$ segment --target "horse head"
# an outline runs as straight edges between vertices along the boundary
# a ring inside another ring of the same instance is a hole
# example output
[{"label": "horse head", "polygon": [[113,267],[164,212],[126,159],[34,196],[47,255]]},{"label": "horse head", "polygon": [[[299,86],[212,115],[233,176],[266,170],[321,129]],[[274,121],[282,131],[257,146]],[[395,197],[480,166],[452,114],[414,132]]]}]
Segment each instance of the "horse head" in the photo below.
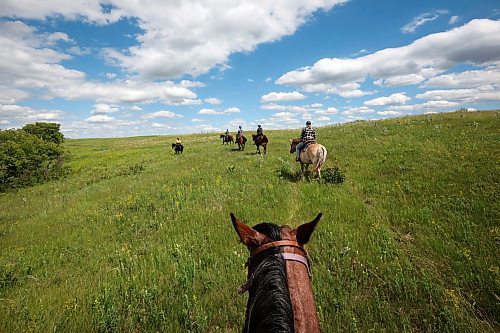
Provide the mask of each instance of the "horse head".
[{"label": "horse head", "polygon": [[295,153],[296,151],[296,147],[301,140],[301,138],[297,138],[295,139],[291,139],[290,142],[290,154]]},{"label": "horse head", "polygon": [[243,223],[231,213],[232,223],[242,243],[249,249],[250,255],[248,261],[248,281],[239,289],[240,293],[247,291],[249,292],[244,332],[271,332],[276,331],[278,327],[287,327],[286,331],[295,332],[319,332],[319,324],[310,283],[310,270],[308,257],[303,245],[309,242],[311,236],[322,215],[320,212],[313,221],[301,225],[295,229],[270,223],[260,223],[252,228]]}]

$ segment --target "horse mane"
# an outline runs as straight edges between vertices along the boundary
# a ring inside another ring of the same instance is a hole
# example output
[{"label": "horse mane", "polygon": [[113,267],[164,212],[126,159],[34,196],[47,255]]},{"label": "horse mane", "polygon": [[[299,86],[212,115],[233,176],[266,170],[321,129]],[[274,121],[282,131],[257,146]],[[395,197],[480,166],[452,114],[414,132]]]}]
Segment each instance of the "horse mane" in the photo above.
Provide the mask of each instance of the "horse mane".
[{"label": "horse mane", "polygon": [[[245,328],[244,332],[260,332],[264,333],[277,332],[294,332],[294,324],[293,311],[288,286],[286,268],[286,263],[283,257],[274,255],[280,253],[280,249],[276,248],[270,248],[257,254],[252,260],[249,267],[249,274],[253,274],[253,281],[250,287],[245,324]],[[268,223],[262,223],[252,227],[257,231],[264,234],[272,241],[282,240],[280,227],[274,224]]]}]

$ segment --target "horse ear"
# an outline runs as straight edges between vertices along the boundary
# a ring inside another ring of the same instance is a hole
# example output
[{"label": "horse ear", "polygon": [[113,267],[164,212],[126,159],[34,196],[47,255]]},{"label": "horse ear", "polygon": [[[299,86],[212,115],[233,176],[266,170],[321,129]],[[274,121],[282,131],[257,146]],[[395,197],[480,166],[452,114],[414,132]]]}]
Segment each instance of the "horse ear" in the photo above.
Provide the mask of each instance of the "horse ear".
[{"label": "horse ear", "polygon": [[266,239],[266,235],[262,234],[250,227],[243,223],[238,219],[237,219],[232,212],[230,215],[234,227],[242,243],[248,246],[256,247],[262,245]]},{"label": "horse ear", "polygon": [[319,213],[314,220],[308,223],[303,224],[296,229],[296,238],[298,243],[304,245],[302,244],[306,244],[309,240],[317,224],[321,218],[323,213]]}]

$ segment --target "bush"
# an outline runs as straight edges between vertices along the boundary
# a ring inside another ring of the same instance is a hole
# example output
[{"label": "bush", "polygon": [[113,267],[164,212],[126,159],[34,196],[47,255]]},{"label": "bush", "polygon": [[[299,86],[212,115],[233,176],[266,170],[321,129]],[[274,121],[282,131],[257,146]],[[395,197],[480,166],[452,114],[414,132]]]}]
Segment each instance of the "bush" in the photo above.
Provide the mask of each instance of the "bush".
[{"label": "bush", "polygon": [[328,183],[341,184],[345,181],[345,177],[336,165],[334,168],[328,168],[321,171],[321,173],[323,181],[327,182]]},{"label": "bush", "polygon": [[60,124],[52,123],[37,122],[33,124],[26,124],[22,129],[26,132],[32,134],[45,141],[52,142],[58,145],[64,141],[64,135],[60,131]]},{"label": "bush", "polygon": [[45,141],[38,137],[23,130],[6,130],[0,132],[0,193],[8,189],[32,185],[38,183],[61,176],[65,171],[63,167],[64,154],[59,145],[52,141]]}]

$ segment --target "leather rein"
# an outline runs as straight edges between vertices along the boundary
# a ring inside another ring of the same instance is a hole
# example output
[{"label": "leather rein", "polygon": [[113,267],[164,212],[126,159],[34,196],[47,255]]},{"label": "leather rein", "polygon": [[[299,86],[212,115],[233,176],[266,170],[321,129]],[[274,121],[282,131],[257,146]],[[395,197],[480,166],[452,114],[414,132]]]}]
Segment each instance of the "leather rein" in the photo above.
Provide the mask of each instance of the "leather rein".
[{"label": "leather rein", "polygon": [[[306,251],[298,242],[290,240],[282,240],[278,241],[275,241],[264,244],[252,250],[251,254],[246,263],[245,267],[249,266],[251,261],[257,254],[270,248],[291,247],[299,250],[302,254],[291,252],[284,252],[274,255],[276,256],[280,256],[286,261],[294,261],[302,263],[306,268],[308,272],[309,278],[312,278],[312,272],[311,274],[309,259]],[[255,272],[253,272],[250,276],[245,283],[238,288],[238,292],[240,295],[246,292],[250,288],[253,281]]]}]

